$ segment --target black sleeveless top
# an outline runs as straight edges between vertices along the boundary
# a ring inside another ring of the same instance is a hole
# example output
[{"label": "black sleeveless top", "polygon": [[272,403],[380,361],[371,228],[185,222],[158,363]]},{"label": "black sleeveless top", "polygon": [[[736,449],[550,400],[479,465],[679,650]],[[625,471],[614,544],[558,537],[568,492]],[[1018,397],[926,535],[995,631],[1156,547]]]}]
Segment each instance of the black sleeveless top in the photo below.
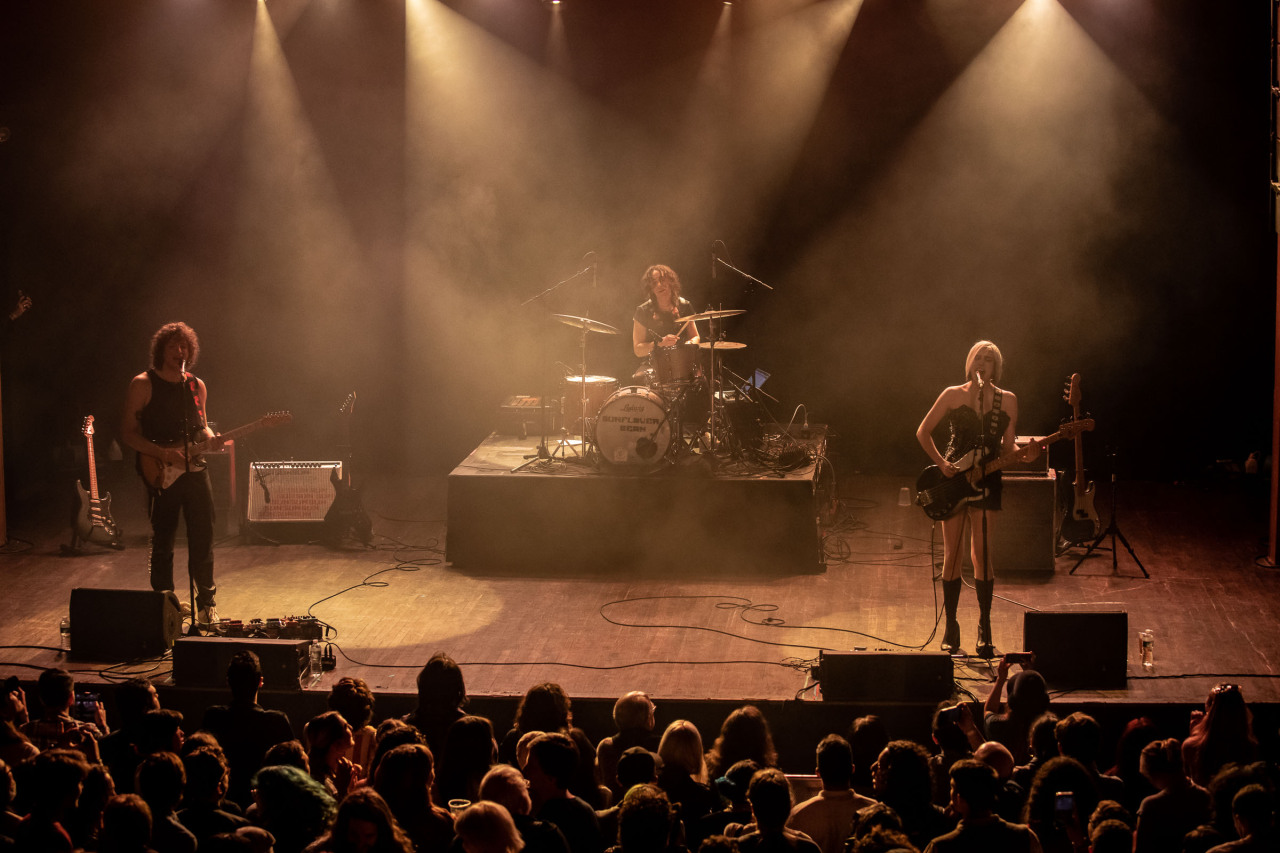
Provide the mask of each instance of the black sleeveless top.
[{"label": "black sleeveless top", "polygon": [[[680,326],[675,323],[676,317],[693,315],[692,305],[688,300],[681,297],[677,301],[676,305],[677,313],[673,314],[660,310],[655,300],[651,299],[637,307],[633,315],[633,319],[648,329],[659,337],[678,334]],[[689,323],[688,330],[682,337],[689,338],[694,334],[693,325]]]},{"label": "black sleeveless top", "polygon": [[165,381],[152,369],[147,369],[147,375],[151,383],[151,397],[140,413],[140,430],[145,439],[161,444],[178,444],[182,442],[185,422],[188,441],[196,442],[204,439],[204,415],[199,403],[198,388],[194,377],[188,380],[189,384],[181,382],[173,383]]}]

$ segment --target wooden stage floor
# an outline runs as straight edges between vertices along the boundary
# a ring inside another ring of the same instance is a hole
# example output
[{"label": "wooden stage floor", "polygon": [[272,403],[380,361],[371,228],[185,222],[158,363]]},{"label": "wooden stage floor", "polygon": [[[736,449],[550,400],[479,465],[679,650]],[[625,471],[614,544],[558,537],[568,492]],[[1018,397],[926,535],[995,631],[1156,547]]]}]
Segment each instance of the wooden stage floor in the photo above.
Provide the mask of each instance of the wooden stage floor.
[{"label": "wooden stage floor", "polygon": [[[674,700],[789,701],[807,686],[805,666],[820,650],[938,648],[933,634],[939,602],[932,579],[929,522],[917,508],[897,505],[904,478],[853,475],[840,481],[843,512],[824,543],[829,562],[822,573],[772,575],[728,566],[676,565],[667,573],[600,572],[569,565],[528,577],[514,568],[489,572],[457,570],[444,563],[446,478],[372,481],[364,497],[375,530],[375,547],[334,550],[318,544],[263,544],[230,535],[216,546],[218,605],[221,615],[244,620],[310,613],[335,627],[339,666],[310,689],[322,691],[343,674],[362,677],[379,693],[413,693],[416,671],[430,654],[443,649],[464,665],[469,693],[494,697],[516,696],[540,680],[558,681],[575,698],[611,699],[632,688]],[[1050,577],[1002,577],[995,590],[994,637],[999,650],[1019,649],[1024,610],[1126,610],[1131,631],[1149,627],[1156,635],[1156,668],[1145,675],[1136,661],[1136,639],[1129,644],[1129,682],[1124,690],[1075,693],[1079,701],[1195,704],[1220,678],[1240,683],[1252,702],[1278,701],[1280,574],[1255,562],[1265,546],[1265,489],[1236,482],[1204,487],[1136,483],[1123,486],[1121,527],[1152,577],[1146,580],[1123,549],[1115,572],[1109,551],[1100,551],[1071,576],[1072,557],[1063,557]],[[106,665],[67,662],[55,647],[72,588],[147,588],[147,553],[140,494],[118,489],[115,515],[128,531],[125,551],[90,548],[78,557],[58,554],[68,534],[52,525],[42,531],[12,530],[10,536],[32,539],[32,548],[0,557],[5,589],[0,605],[0,674],[33,679],[40,667],[67,665],[91,682]],[[955,668],[960,684],[984,698],[991,668],[979,662]],[[976,612],[974,593],[966,588],[960,614],[965,649],[972,649]],[[168,663],[111,668],[163,676]]]}]

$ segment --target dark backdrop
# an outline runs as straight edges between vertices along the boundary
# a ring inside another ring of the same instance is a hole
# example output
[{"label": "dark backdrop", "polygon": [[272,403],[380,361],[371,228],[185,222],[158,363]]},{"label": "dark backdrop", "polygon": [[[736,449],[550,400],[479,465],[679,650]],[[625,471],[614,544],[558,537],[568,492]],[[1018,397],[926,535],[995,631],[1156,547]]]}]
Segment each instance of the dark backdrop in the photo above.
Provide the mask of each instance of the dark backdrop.
[{"label": "dark backdrop", "polygon": [[[621,337],[591,336],[587,360],[593,373],[630,376],[629,319],[648,263],[674,265],[696,307],[748,308],[725,332],[748,345],[731,366],[768,369],[782,421],[799,405],[835,430],[840,468],[910,473],[924,463],[912,432],[942,385],[960,381],[968,345],[992,338],[1006,354],[1006,382],[1022,399],[1021,433],[1048,433],[1067,412],[1060,393],[1067,374],[1082,373],[1085,407],[1099,422],[1088,449],[1093,468],[1114,445],[1132,476],[1182,477],[1269,446],[1275,309],[1268,172],[1269,8],[1266,0],[1214,4],[1191,0],[755,0],[568,0],[555,10],[535,0],[42,1],[0,7],[2,282],[6,300],[26,291],[36,307],[6,330],[3,395],[8,461],[33,476],[62,448],[78,446],[81,419],[92,412],[109,441],[128,377],[145,366],[148,335],[163,322],[184,318],[200,331],[213,418],[225,429],[280,408],[294,411],[295,423],[246,446],[259,459],[332,457],[341,426],[337,408],[355,390],[355,447],[366,469],[445,472],[490,431],[501,398],[546,388],[558,362],[578,365],[578,336],[547,313],[591,314],[624,330]],[[773,286],[767,292],[709,262],[717,239],[732,264]],[[597,267],[529,306],[522,302],[583,268],[591,251]]]}]

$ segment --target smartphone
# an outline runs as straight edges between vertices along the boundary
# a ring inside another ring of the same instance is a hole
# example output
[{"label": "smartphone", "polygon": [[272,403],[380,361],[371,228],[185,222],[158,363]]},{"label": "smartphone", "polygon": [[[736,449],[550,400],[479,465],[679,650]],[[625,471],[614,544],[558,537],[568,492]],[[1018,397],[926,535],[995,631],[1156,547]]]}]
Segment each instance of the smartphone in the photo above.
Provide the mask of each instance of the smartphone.
[{"label": "smartphone", "polygon": [[1055,794],[1055,816],[1057,820],[1064,823],[1073,821],[1075,815],[1075,801],[1073,792],[1064,792],[1060,791]]},{"label": "smartphone", "polygon": [[10,693],[15,692],[21,689],[20,681],[17,675],[11,675],[6,679],[4,687],[4,692],[6,695]]},{"label": "smartphone", "polygon": [[82,722],[91,723],[96,722],[96,712],[101,699],[98,693],[76,692],[74,704],[70,710],[73,718]]},{"label": "smartphone", "polygon": [[958,705],[941,710],[938,714],[939,720],[959,725],[962,719],[962,707]]},{"label": "smartphone", "polygon": [[1034,652],[1011,652],[1004,655],[1009,664],[1031,665],[1034,661]]}]

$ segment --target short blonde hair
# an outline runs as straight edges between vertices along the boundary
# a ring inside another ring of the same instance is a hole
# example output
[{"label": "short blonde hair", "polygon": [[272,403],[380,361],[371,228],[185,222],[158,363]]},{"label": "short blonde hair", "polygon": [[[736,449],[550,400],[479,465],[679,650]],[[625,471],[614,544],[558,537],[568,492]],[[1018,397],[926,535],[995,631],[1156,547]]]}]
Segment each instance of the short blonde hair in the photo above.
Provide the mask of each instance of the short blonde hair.
[{"label": "short blonde hair", "polygon": [[986,340],[980,340],[972,346],[967,356],[965,364],[965,375],[966,381],[971,378],[974,364],[977,358],[983,349],[990,348],[995,362],[994,375],[989,377],[990,381],[1000,381],[1003,373],[1003,357],[1001,351],[993,342]]}]

